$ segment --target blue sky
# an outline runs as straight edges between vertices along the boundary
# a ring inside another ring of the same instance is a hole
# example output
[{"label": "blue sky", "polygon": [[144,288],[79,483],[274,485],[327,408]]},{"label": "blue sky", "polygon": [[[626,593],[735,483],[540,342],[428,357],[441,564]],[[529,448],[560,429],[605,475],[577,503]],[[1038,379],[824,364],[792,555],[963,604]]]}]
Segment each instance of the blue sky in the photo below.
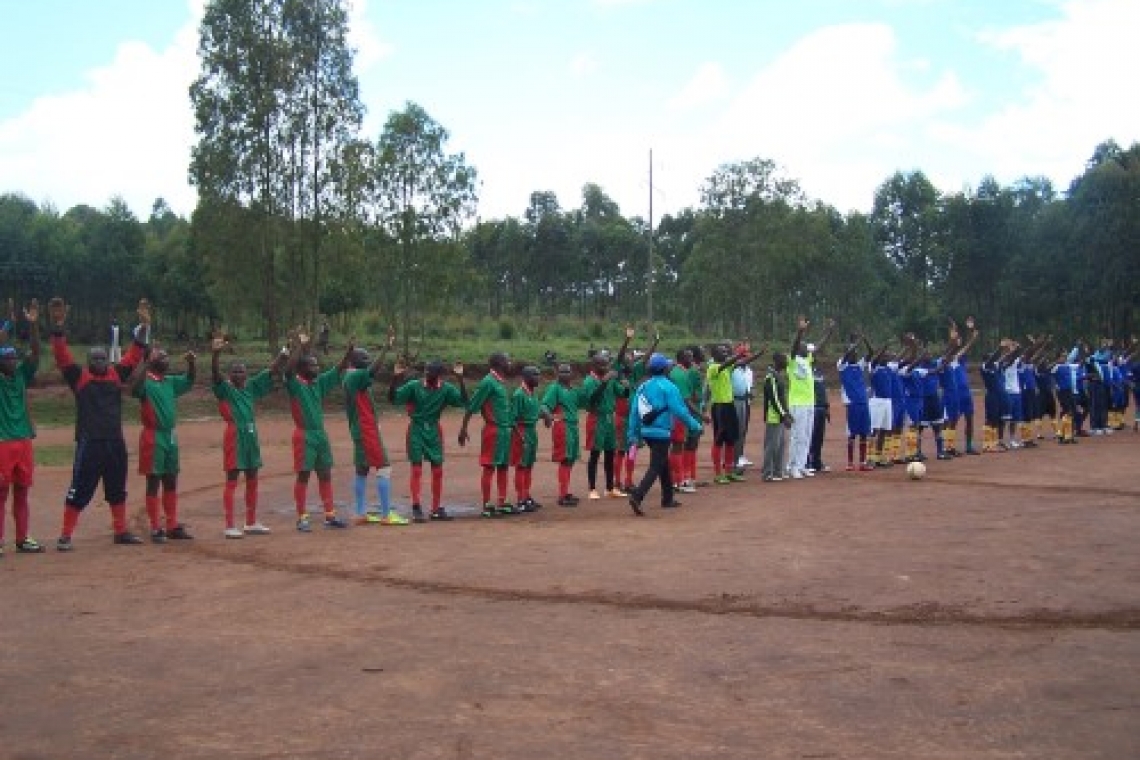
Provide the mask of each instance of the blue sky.
[{"label": "blue sky", "polygon": [[[631,216],[647,211],[649,151],[654,150],[655,216],[697,203],[700,184],[719,164],[758,157],[774,160],[812,196],[844,210],[869,210],[875,188],[896,170],[921,169],[947,193],[973,186],[988,173],[1007,184],[1027,175],[1045,175],[1063,190],[1102,139],[1112,138],[1126,146],[1140,139],[1140,100],[1130,79],[1140,68],[1140,0],[449,0],[355,0],[351,18],[369,137],[376,137],[390,111],[416,101],[452,133],[451,146],[480,171],[482,218],[521,215],[533,190],[553,190],[567,209],[578,206],[582,184],[596,182]],[[144,218],[154,198],[164,196],[182,215],[192,212],[195,195],[184,179],[194,131],[186,89],[197,73],[196,28],[204,0],[1,0],[0,61],[6,74],[0,89],[0,191],[18,191],[65,209],[79,202],[102,206],[119,194]]]}]

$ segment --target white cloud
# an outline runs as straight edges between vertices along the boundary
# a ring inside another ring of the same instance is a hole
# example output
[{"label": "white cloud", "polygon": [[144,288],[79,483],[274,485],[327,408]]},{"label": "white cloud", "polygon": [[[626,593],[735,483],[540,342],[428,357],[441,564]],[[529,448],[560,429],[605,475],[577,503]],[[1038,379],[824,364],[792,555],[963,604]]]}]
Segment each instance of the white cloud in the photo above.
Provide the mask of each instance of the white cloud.
[{"label": "white cloud", "polygon": [[368,15],[368,0],[353,0],[350,7],[349,22],[349,43],[356,50],[355,69],[358,74],[365,73],[377,62],[390,56],[394,51],[394,46],[383,40]]},{"label": "white cloud", "polygon": [[575,77],[582,78],[588,76],[596,71],[599,65],[595,55],[586,51],[575,56],[570,63],[570,70]]},{"label": "white cloud", "polygon": [[686,111],[701,107],[717,101],[724,97],[729,88],[727,77],[721,65],[715,62],[709,62],[701,65],[679,93],[670,100],[668,105],[672,110]]},{"label": "white cloud", "polygon": [[188,4],[194,15],[166,49],[159,51],[139,42],[122,43],[110,63],[87,73],[85,89],[37,98],[23,114],[0,124],[0,175],[10,186],[2,189],[24,192],[37,201],[51,201],[63,211],[79,202],[99,206],[120,194],[137,214],[145,219],[155,198],[164,196],[178,212],[188,214],[194,206],[194,193],[186,181],[190,146],[193,141],[193,121],[187,91],[197,72],[197,27],[203,0],[191,0]]}]

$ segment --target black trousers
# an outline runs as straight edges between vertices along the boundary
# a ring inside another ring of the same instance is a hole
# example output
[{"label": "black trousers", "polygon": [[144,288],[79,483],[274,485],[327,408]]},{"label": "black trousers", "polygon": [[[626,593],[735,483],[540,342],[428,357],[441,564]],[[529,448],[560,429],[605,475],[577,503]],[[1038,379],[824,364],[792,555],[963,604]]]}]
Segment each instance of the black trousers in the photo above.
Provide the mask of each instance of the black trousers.
[{"label": "black trousers", "polygon": [[650,459],[647,470],[636,489],[636,493],[640,499],[644,499],[649,490],[657,479],[660,478],[662,493],[662,504],[671,504],[674,498],[673,485],[669,465],[670,440],[666,439],[646,439],[646,443],[650,451]]},{"label": "black trousers", "polygon": [[822,447],[826,431],[828,410],[824,407],[815,407],[812,434],[807,462],[809,468],[819,471],[823,469],[822,454]]}]

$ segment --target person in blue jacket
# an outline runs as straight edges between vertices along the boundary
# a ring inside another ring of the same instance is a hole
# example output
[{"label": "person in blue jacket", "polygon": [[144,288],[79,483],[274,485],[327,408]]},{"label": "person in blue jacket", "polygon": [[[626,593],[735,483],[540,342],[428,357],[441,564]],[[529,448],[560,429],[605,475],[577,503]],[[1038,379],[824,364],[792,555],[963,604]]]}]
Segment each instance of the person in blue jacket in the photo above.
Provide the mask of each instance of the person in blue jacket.
[{"label": "person in blue jacket", "polygon": [[669,466],[670,440],[674,417],[682,421],[691,433],[699,433],[702,429],[701,422],[690,413],[677,387],[667,376],[672,361],[662,354],[654,352],[647,362],[648,380],[639,387],[630,408],[630,415],[627,427],[627,448],[643,442],[651,449],[648,468],[640,483],[629,495],[629,504],[636,515],[643,516],[641,504],[656,479],[660,478],[662,491],[662,508],[673,508],[681,505],[673,497],[673,484]]}]

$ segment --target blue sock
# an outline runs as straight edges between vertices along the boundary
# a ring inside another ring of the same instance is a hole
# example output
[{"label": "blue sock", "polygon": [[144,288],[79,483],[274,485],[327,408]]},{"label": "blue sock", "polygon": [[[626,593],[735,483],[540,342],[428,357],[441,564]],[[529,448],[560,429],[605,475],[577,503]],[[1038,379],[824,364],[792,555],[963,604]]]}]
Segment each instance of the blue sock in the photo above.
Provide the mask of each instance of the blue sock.
[{"label": "blue sock", "polygon": [[378,475],[376,483],[378,498],[381,507],[382,516],[388,516],[391,510],[390,496],[391,486],[391,480],[389,476]]},{"label": "blue sock", "polygon": [[356,475],[354,483],[355,508],[357,516],[362,516],[366,513],[365,496],[367,475]]}]

